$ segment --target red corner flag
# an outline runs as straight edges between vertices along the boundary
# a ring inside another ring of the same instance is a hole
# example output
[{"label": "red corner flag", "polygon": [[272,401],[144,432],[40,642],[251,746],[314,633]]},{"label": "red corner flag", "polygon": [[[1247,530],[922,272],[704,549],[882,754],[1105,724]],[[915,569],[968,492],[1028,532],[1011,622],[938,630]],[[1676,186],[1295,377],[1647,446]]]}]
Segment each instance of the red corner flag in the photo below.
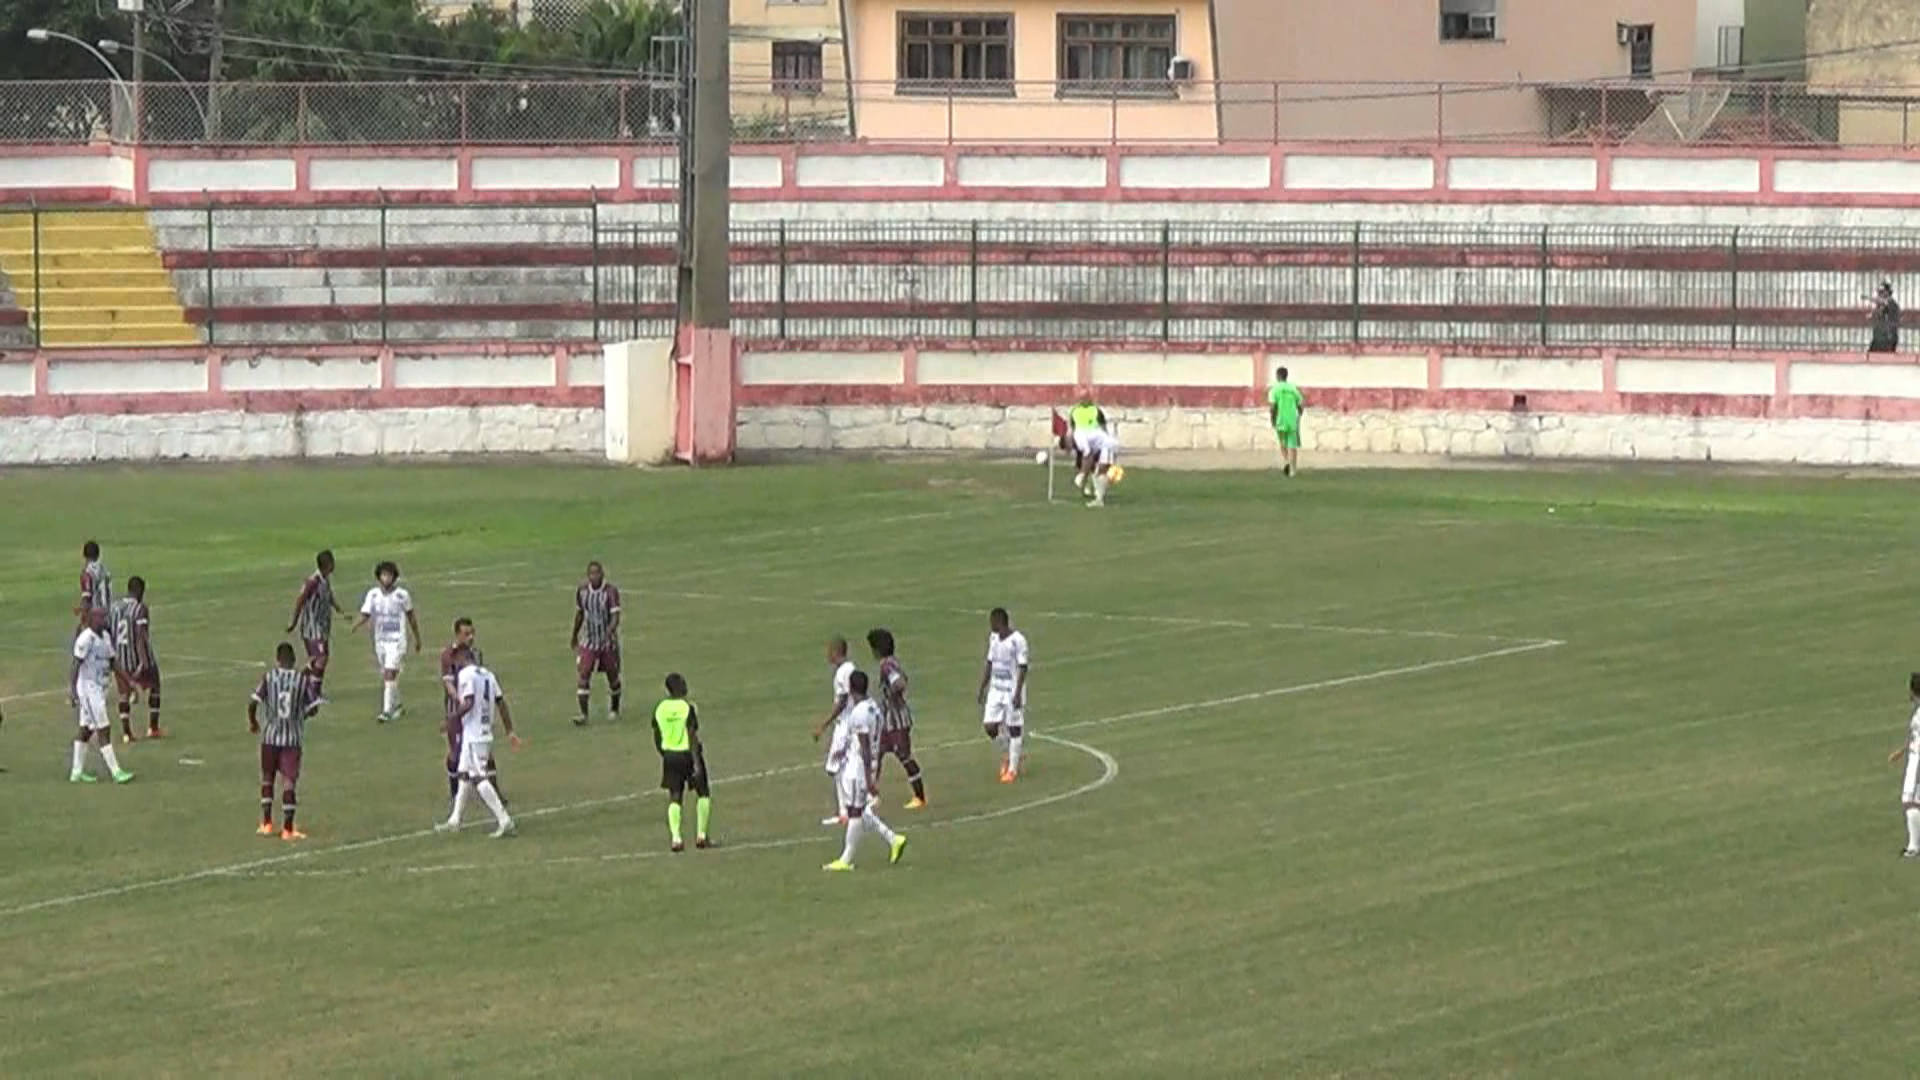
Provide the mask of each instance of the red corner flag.
[{"label": "red corner flag", "polygon": [[1056,409],[1051,412],[1052,435],[1057,440],[1066,438],[1070,431],[1068,421]]}]

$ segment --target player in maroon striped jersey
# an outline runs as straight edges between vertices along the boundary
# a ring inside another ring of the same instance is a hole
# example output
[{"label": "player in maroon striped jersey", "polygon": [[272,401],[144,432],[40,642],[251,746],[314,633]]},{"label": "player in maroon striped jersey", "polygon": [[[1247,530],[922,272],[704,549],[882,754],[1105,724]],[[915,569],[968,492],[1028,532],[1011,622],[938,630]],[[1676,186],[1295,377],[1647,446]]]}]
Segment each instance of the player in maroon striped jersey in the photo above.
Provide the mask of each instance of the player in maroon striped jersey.
[{"label": "player in maroon striped jersey", "polygon": [[74,612],[80,629],[87,628],[90,612],[96,608],[103,611],[111,610],[112,603],[111,575],[102,562],[100,546],[96,541],[90,540],[83,544],[83,567],[79,587],[79,599]]},{"label": "player in maroon striped jersey", "polygon": [[869,632],[867,640],[873,655],[879,663],[879,692],[876,696],[880,717],[874,772],[877,780],[887,755],[892,755],[901,762],[913,792],[913,798],[904,805],[909,810],[925,808],[926,799],[922,774],[912,749],[913,712],[907,697],[908,679],[897,657],[894,637],[888,629],[876,628]]},{"label": "player in maroon striped jersey", "polygon": [[161,702],[160,670],[150,641],[150,613],[144,601],[145,581],[137,575],[127,580],[127,595],[114,602],[109,611],[109,622],[115,651],[114,672],[119,693],[118,712],[124,743],[131,744],[134,740],[131,722],[132,700],[142,692],[146,695],[149,716],[146,737],[151,739],[164,737],[160,726]]},{"label": "player in maroon striped jersey", "polygon": [[[446,696],[446,714],[444,731],[448,746],[446,765],[450,798],[457,796],[460,778],[459,766],[464,713],[458,689],[458,676],[461,665],[460,657],[463,649],[471,658],[472,665],[483,665],[482,651],[476,642],[475,625],[469,617],[459,617],[453,623],[454,640],[440,653],[440,676]],[[507,801],[504,791],[500,786],[495,762],[490,755],[487,764],[487,777],[493,784],[503,803]]]},{"label": "player in maroon striped jersey", "polygon": [[316,572],[306,578],[296,600],[287,629],[287,633],[297,633],[303,642],[316,693],[321,686],[328,665],[332,619],[333,614],[345,614],[334,595],[330,579],[335,567],[334,555],[330,550],[322,550],[316,557]]},{"label": "player in maroon striped jersey", "polygon": [[576,654],[578,715],[576,725],[588,723],[592,676],[596,670],[605,674],[610,696],[610,719],[618,719],[621,701],[620,646],[621,601],[617,587],[606,581],[601,563],[588,563],[585,581],[576,590],[576,610],[572,626],[571,645]]}]

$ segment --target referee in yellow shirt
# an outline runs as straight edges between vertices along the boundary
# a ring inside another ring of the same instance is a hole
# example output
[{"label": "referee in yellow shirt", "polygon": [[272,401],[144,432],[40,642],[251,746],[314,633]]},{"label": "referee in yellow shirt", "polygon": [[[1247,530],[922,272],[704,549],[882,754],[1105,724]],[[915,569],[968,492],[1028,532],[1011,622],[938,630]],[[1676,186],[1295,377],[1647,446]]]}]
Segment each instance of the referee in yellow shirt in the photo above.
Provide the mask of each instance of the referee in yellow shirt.
[{"label": "referee in yellow shirt", "polygon": [[668,793],[667,819],[671,838],[671,851],[677,853],[684,851],[682,832],[683,802],[686,790],[690,785],[695,792],[697,829],[695,847],[709,848],[710,788],[695,708],[687,698],[687,683],[680,673],[670,673],[665,680],[666,698],[657,704],[653,719],[654,740],[662,760],[662,786]]}]

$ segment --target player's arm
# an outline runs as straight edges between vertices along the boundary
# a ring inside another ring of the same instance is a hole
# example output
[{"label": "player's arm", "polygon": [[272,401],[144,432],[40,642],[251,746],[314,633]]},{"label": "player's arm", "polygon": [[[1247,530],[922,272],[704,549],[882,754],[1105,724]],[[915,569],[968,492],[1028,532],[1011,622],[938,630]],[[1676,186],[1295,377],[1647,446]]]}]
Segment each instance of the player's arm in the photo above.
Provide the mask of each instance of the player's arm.
[{"label": "player's arm", "polygon": [[1097,425],[1102,430],[1106,430],[1109,425],[1108,419],[1103,409],[1096,409]]},{"label": "player's arm", "polygon": [[1017,666],[1017,673],[1013,699],[1016,705],[1024,708],[1025,696],[1025,690],[1027,683],[1029,667],[1024,661]]},{"label": "player's arm", "polygon": [[576,610],[574,614],[570,639],[570,649],[578,649],[579,641],[585,618],[584,602],[576,593]]},{"label": "player's arm", "polygon": [[78,702],[78,682],[82,665],[84,653],[83,647],[76,643],[75,654],[72,660],[68,679],[69,695],[69,703],[77,708]]},{"label": "player's arm", "polygon": [[[300,615],[316,587],[315,580],[309,576],[303,583],[292,610],[286,630],[287,634],[295,631]],[[337,600],[334,605],[338,611]]]},{"label": "player's arm", "polygon": [[829,726],[844,712],[847,701],[847,695],[840,693],[836,693],[830,711],[812,728],[812,737],[817,741]]},{"label": "player's arm", "polygon": [[368,596],[364,601],[359,610],[358,615],[350,629],[351,633],[357,633],[370,622],[372,614],[372,596],[370,592]]},{"label": "player's arm", "polygon": [[83,570],[80,580],[79,600],[73,612],[77,617],[84,616],[91,606],[93,591],[93,584],[91,575]]},{"label": "player's arm", "polygon": [[260,730],[257,713],[263,696],[266,692],[266,681],[264,677],[249,699],[247,710],[248,731],[252,734],[259,734]]},{"label": "player's arm", "polygon": [[522,745],[522,739],[515,731],[509,706],[503,693],[495,696],[495,704],[498,710],[502,726],[508,736],[511,745],[517,749]]},{"label": "player's arm", "polygon": [[150,621],[144,617],[136,621],[133,632],[136,659],[139,665],[138,673],[150,672],[155,668],[150,643]]},{"label": "player's arm", "polygon": [[609,605],[609,618],[608,631],[610,636],[617,639],[621,624],[621,604],[619,590],[611,584],[607,585]]},{"label": "player's arm", "polygon": [[1279,398],[1277,392],[1269,394],[1269,409],[1270,425],[1277,428],[1280,408]]},{"label": "player's arm", "polygon": [[1910,744],[1903,744],[1891,752],[1887,758],[1890,763],[1899,763],[1905,755],[1910,752]]},{"label": "player's arm", "polygon": [[689,703],[689,712],[687,724],[690,742],[690,749],[693,756],[694,766],[694,776],[699,776],[704,770],[703,746],[699,734],[697,713],[693,706]]},{"label": "player's arm", "polygon": [[862,756],[862,760],[866,763],[869,787],[877,787],[879,757],[873,752],[872,739],[869,732],[864,728],[855,733]]},{"label": "player's arm", "polygon": [[983,665],[982,672],[977,694],[977,704],[985,704],[992,668],[991,655],[987,660]]},{"label": "player's arm", "polygon": [[413,652],[418,653],[422,650],[422,638],[417,619],[417,615],[409,601],[405,614]]},{"label": "player's arm", "polygon": [[441,680],[448,702],[455,702],[460,701],[460,693],[457,683],[457,671],[449,671],[443,664]]}]

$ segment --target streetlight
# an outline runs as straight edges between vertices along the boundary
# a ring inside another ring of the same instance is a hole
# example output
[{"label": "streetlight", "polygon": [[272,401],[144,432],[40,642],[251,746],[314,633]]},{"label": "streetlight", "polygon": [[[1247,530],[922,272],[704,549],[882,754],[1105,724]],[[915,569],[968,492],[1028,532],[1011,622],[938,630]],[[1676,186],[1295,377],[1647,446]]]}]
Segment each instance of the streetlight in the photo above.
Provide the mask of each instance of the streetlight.
[{"label": "streetlight", "polygon": [[[107,70],[114,85],[125,97],[129,111],[133,109],[133,95],[130,88],[111,61],[99,49],[77,37],[44,28],[30,28],[25,35],[31,43],[43,45],[55,40],[66,42],[77,46],[87,51]],[[134,119],[137,126],[138,120],[137,115]]]},{"label": "streetlight", "polygon": [[187,89],[190,102],[193,104],[202,122],[202,129],[211,135],[208,114],[194,93],[195,85],[174,65],[164,57],[158,54],[134,45],[129,45],[110,39],[102,39],[97,43],[100,51],[109,56],[117,55],[123,49],[135,55],[153,59],[162,65]]}]

